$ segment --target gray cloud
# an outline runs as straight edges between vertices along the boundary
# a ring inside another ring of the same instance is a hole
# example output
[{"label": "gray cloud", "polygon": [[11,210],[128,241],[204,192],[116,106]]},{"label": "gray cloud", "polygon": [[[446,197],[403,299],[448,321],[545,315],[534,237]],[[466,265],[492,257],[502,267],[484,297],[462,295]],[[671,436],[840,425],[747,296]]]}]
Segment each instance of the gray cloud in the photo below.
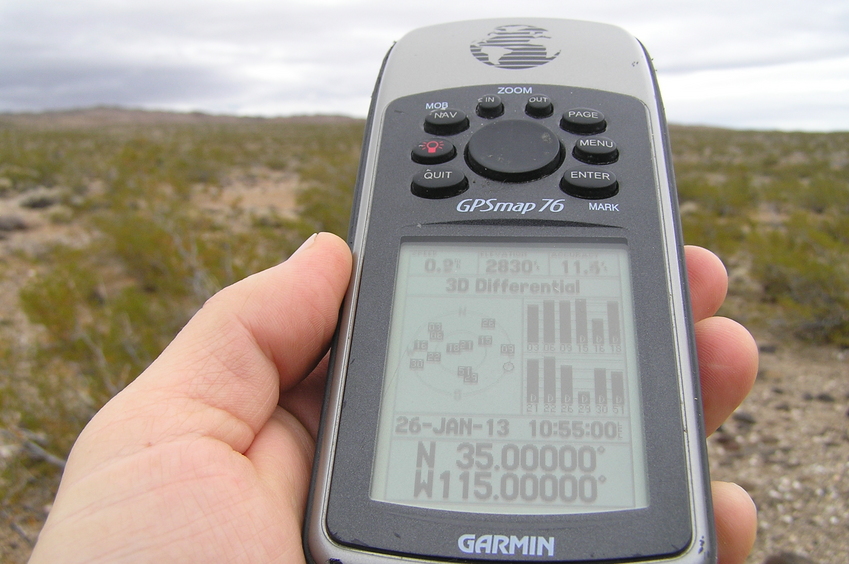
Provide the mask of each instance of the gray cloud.
[{"label": "gray cloud", "polygon": [[55,63],[29,66],[11,66],[0,63],[0,106],[9,111],[30,111],[42,109],[71,108],[98,105],[113,105],[137,107],[163,105],[190,106],[238,94],[238,83],[221,71],[191,66],[120,65],[113,63],[97,64],[94,60],[68,66],[64,60]]},{"label": "gray cloud", "polygon": [[[344,113],[363,116],[380,63],[391,42],[413,28],[443,21],[481,17],[483,3],[440,0],[414,3],[389,0],[311,0],[307,1],[251,0],[147,0],[79,0],[75,2],[0,0],[0,111],[33,111],[103,104],[243,114]],[[794,0],[716,0],[709,2],[598,0],[591,3],[556,0],[524,2],[518,11],[513,1],[490,0],[486,5],[488,16],[512,15],[521,10],[531,15],[605,21],[625,27],[645,43],[660,73],[672,121],[733,125],[739,121],[721,117],[739,112],[760,124],[783,123],[790,106],[809,109],[809,115],[827,115],[807,122],[806,127],[849,129],[849,121],[834,122],[827,117],[847,115],[849,91],[836,77],[845,71],[843,60],[849,56],[849,4],[842,0],[819,0],[814,7]],[[809,91],[796,88],[773,104],[763,104],[763,90],[777,92],[784,71],[802,68]],[[810,108],[825,100],[838,107],[814,111]],[[699,97],[709,84],[712,98]],[[723,109],[722,100],[735,104]]]}]

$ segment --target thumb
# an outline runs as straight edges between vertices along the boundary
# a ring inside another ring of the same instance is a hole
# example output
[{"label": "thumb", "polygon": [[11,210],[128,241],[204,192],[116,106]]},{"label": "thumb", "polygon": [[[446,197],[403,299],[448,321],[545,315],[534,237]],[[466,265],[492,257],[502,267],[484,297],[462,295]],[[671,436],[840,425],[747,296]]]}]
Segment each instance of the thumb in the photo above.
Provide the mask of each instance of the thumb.
[{"label": "thumb", "polygon": [[[84,450],[85,465],[68,464],[66,481],[78,472],[86,473],[102,461],[181,436],[192,435],[208,436],[228,443],[234,450],[244,453],[277,407],[280,391],[296,386],[322,357],[334,332],[340,305],[350,276],[351,256],[346,244],[334,234],[322,233],[310,238],[285,262],[247,278],[221,291],[210,299],[151,366],[98,413],[84,432],[74,450]],[[120,440],[116,440],[114,429],[120,423]]]}]

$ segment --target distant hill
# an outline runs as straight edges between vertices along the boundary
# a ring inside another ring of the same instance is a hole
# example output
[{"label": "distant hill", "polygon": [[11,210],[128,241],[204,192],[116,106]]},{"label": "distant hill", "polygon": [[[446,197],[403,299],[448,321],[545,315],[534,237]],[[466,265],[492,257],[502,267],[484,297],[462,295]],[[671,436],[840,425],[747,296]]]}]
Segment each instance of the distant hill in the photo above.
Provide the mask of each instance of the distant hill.
[{"label": "distant hill", "polygon": [[250,122],[281,123],[342,124],[360,120],[340,115],[309,115],[285,117],[256,117],[208,114],[200,112],[174,112],[113,107],[104,106],[91,108],[31,113],[0,113],[0,125],[5,124],[15,125],[20,127],[81,128],[119,125],[170,124],[183,124],[187,125],[204,123],[227,124],[246,123]]}]

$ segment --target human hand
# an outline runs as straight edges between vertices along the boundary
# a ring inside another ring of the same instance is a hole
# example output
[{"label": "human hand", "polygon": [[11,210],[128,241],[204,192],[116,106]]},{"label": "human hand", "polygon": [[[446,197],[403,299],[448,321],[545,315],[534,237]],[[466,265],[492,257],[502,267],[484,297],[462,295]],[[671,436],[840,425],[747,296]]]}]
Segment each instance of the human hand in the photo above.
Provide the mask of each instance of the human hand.
[{"label": "human hand", "polygon": [[[727,289],[727,274],[720,260],[711,252],[699,247],[687,246],[685,250],[698,355],[706,434],[712,434],[745,398],[754,383],[758,367],[758,350],[755,341],[743,326],[727,318],[713,316],[724,301]],[[713,481],[712,492],[718,546],[719,564],[742,564],[753,546],[757,527],[757,514],[755,506],[748,494],[736,484]]]},{"label": "human hand", "polygon": [[[288,261],[231,286],[210,299],[154,363],[95,416],[77,440],[69,459],[56,500],[32,556],[31,563],[168,562],[304,562],[301,534],[326,369],[322,359],[331,338],[351,270],[350,253],[342,240],[325,233],[312,237]],[[687,248],[707,428],[712,432],[749,392],[757,367],[757,350],[747,331],[730,320],[712,317],[724,298],[728,280],[719,259],[703,249]],[[742,563],[752,545],[756,523],[754,506],[746,493],[734,485],[714,483],[714,499],[721,564]]]}]

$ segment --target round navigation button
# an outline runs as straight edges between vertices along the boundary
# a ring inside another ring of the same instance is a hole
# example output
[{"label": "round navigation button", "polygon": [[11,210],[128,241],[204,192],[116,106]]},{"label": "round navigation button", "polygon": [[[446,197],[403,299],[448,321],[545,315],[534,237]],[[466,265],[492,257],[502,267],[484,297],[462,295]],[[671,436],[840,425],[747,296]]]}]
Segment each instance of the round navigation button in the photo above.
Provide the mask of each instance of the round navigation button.
[{"label": "round navigation button", "polygon": [[451,168],[440,168],[429,169],[429,168],[419,172],[414,176],[411,185],[411,190],[414,195],[425,198],[432,199],[441,199],[451,197],[459,194],[467,190],[468,186],[468,181],[465,175],[461,171]]},{"label": "round navigation button", "polygon": [[538,179],[555,171],[564,160],[564,151],[557,136],[546,127],[539,123],[516,119],[508,119],[485,125],[473,134],[468,143],[466,150],[466,156],[470,167],[477,173],[490,179],[511,182],[520,182]]},{"label": "round navigation button", "polygon": [[596,136],[577,140],[573,150],[573,156],[578,160],[590,164],[609,164],[617,161],[619,157],[619,152],[615,142],[607,137]]},{"label": "round navigation button", "polygon": [[602,199],[611,197],[617,194],[619,190],[619,185],[616,177],[612,172],[596,169],[584,168],[569,170],[565,173],[560,182],[560,187],[563,192],[576,197],[586,199]]},{"label": "round navigation button", "polygon": [[468,118],[464,112],[460,110],[449,108],[431,111],[426,117],[424,124],[424,130],[428,133],[435,135],[452,135],[466,130],[469,126],[469,122]]},{"label": "round navigation button", "polygon": [[452,159],[456,156],[456,148],[451,142],[443,139],[428,139],[414,146],[411,152],[411,157],[413,161],[423,164],[437,164],[446,162]]},{"label": "round navigation button", "polygon": [[607,124],[604,114],[598,110],[587,108],[574,108],[563,113],[560,124],[561,128],[572,133],[581,134],[594,134],[602,132],[606,129]]}]

